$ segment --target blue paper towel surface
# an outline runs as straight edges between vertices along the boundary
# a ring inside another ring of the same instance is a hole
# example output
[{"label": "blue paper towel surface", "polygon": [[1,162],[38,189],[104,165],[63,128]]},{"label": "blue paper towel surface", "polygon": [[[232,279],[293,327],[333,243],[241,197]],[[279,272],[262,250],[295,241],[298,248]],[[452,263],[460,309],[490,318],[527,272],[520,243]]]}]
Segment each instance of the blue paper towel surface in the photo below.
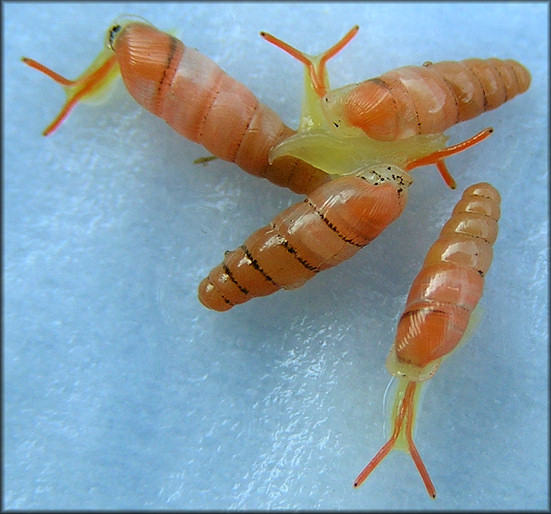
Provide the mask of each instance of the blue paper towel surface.
[{"label": "blue paper towel surface", "polygon": [[[274,509],[540,509],[548,507],[548,7],[545,3],[355,4],[312,3],[254,4],[161,4],[149,3],[17,4],[4,4],[4,508],[35,509]],[[53,81],[20,63],[24,54],[71,78],[80,74],[100,50],[106,28],[121,12],[140,15],[205,54],[246,85],[290,125],[298,125],[304,71],[298,63],[257,36],[262,29],[313,55],[331,46],[354,24],[361,25],[358,36],[328,65],[333,87],[364,80],[403,65],[491,56],[518,59],[533,73],[530,91],[494,111],[450,129],[451,145],[491,125],[496,130],[490,139],[447,161],[459,189],[450,192],[433,167],[415,170],[408,206],[399,220],[353,259],[316,277],[302,288],[254,300],[223,314],[207,311],[196,299],[197,284],[230,250],[300,197],[220,161],[195,166],[192,161],[209,153],[184,139],[133,101],[120,81],[105,104],[79,106],[57,132],[46,139],[39,134],[60,109],[65,95]],[[487,275],[481,320],[471,339],[443,365],[426,390],[415,440],[439,494],[435,503],[429,499],[409,455],[394,451],[359,490],[352,489],[353,479],[386,440],[383,397],[389,378],[384,364],[411,281],[464,188],[477,181],[491,181],[502,193],[502,217],[491,270]]]}]

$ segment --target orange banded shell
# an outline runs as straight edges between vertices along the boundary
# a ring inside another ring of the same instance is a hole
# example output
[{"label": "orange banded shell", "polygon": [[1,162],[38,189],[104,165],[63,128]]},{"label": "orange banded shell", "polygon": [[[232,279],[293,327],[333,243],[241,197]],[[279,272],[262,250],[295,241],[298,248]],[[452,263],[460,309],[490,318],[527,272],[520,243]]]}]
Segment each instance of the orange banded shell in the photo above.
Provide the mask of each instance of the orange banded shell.
[{"label": "orange banded shell", "polygon": [[417,368],[423,368],[451,352],[457,345],[464,334],[472,312],[482,295],[485,275],[492,261],[492,246],[497,236],[497,222],[500,216],[500,196],[497,190],[487,183],[481,183],[468,187],[453,211],[450,219],[444,226],[437,241],[432,245],[426,257],[421,270],[413,282],[407,300],[405,310],[399,321],[394,347],[398,362]]},{"label": "orange banded shell", "polygon": [[371,171],[375,178],[368,179],[356,176],[343,176],[323,185],[300,202],[284,210],[271,223],[255,232],[239,248],[226,254],[223,262],[212,270],[199,286],[199,299],[206,307],[219,311],[224,311],[258,296],[268,295],[282,288],[290,289],[299,287],[319,272],[334,266],[351,257],[381,233],[389,224],[400,216],[407,200],[407,188],[411,182],[410,176],[393,166],[384,166],[384,172]]},{"label": "orange banded shell", "polygon": [[186,46],[176,38],[145,23],[134,22],[126,25],[112,36],[112,47],[115,52],[125,86],[138,103],[157,116],[163,119],[181,135],[204,146],[208,150],[221,159],[235,163],[250,174],[264,177],[277,184],[287,187],[298,193],[307,193],[329,180],[329,176],[324,172],[292,157],[283,157],[270,166],[268,162],[268,151],[295,132],[286,126],[273,110],[259,102],[250,90],[227,74],[210,59],[196,50]]},{"label": "orange banded shell", "polygon": [[440,134],[458,122],[473,118],[485,112],[496,108],[529,88],[531,77],[527,69],[516,60],[486,59],[469,59],[457,62],[447,61],[436,63],[427,63],[423,66],[410,66],[402,67],[361,83],[330,91],[325,96],[325,109],[338,125],[342,123],[362,129],[370,138],[383,141],[393,141],[417,135]]}]

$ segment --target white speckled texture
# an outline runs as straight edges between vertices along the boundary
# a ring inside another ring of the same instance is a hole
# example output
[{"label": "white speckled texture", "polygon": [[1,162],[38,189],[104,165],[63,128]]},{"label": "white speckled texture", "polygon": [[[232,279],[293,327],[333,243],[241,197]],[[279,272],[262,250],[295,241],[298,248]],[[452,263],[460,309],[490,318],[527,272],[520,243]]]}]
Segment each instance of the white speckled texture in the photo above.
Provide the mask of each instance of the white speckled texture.
[{"label": "white speckled texture", "polygon": [[[548,507],[548,104],[548,7],[545,3],[501,4],[298,4],[22,4],[4,4],[4,508],[37,509],[163,509],[542,509]],[[26,54],[69,76],[77,76],[98,52],[109,23],[121,12],[141,15],[164,30],[176,29],[182,41],[208,55],[293,125],[297,125],[302,91],[301,66],[257,36],[263,29],[312,54],[329,47],[357,22],[362,28],[352,43],[328,65],[334,87],[358,81],[403,65],[488,56],[519,59],[532,71],[531,90],[499,109],[449,130],[453,144],[490,125],[496,129],[492,138],[447,162],[458,183],[458,191],[449,191],[432,167],[415,170],[409,205],[400,220],[352,260],[315,278],[301,289],[255,300],[222,314],[206,311],[195,298],[198,281],[231,249],[299,197],[218,160],[201,167],[191,161],[208,154],[138,106],[120,84],[108,102],[98,107],[79,106],[58,132],[46,139],[39,134],[60,108],[64,95],[55,83],[18,62]],[[383,395],[389,379],[384,364],[409,286],[430,246],[465,186],[488,180],[502,192],[503,210],[493,266],[487,277],[481,321],[471,340],[446,362],[427,388],[415,438],[438,491],[436,503],[430,500],[408,455],[394,451],[359,490],[352,489],[353,479],[384,441]]]}]

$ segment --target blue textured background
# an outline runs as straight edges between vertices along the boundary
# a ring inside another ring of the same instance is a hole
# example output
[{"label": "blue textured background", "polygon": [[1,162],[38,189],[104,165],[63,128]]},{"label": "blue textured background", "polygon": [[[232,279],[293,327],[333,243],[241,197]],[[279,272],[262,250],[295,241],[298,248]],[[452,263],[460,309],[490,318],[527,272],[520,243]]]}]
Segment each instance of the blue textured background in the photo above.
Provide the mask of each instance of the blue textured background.
[{"label": "blue textured background", "polygon": [[[4,508],[280,508],[323,509],[362,508],[515,509],[548,507],[548,238],[548,104],[548,8],[546,4],[139,4],[4,4]],[[356,39],[328,66],[334,87],[356,82],[406,64],[495,56],[523,61],[533,75],[531,90],[501,108],[449,130],[453,144],[490,125],[497,130],[489,140],[447,162],[460,187],[448,191],[433,168],[416,169],[408,207],[399,221],[349,262],[324,273],[300,289],[256,300],[223,314],[206,311],[196,300],[197,283],[229,250],[299,197],[217,160],[204,167],[191,162],[207,153],[140,108],[119,84],[107,104],[79,106],[56,134],[46,139],[39,134],[61,107],[64,94],[55,83],[18,62],[22,54],[32,57],[70,77],[78,75],[98,52],[108,25],[121,12],[140,15],[207,54],[295,127],[300,110],[302,68],[258,36],[265,29],[311,54],[328,48],[356,23],[362,27]],[[487,276],[482,319],[471,340],[446,362],[427,388],[415,438],[440,496],[431,502],[408,455],[394,451],[359,490],[352,490],[353,479],[384,441],[383,395],[389,378],[383,365],[412,279],[464,187],[486,179],[502,191],[503,211],[493,267]]]}]

